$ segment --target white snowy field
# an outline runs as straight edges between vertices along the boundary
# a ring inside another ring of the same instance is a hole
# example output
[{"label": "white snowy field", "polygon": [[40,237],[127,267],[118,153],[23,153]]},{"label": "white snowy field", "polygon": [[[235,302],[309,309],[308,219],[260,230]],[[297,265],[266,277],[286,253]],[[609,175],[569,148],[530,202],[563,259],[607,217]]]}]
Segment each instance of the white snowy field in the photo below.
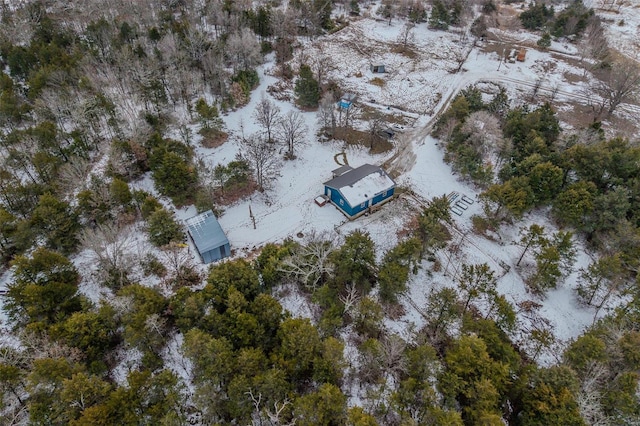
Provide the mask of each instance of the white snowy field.
[{"label": "white snowy field", "polygon": [[[614,48],[625,55],[636,60],[640,60],[640,1],[636,0],[619,0],[615,2],[604,2],[600,0],[583,0],[586,6],[594,8],[598,15],[602,17],[606,25],[604,27],[611,45]],[[601,8],[609,3],[612,7]]]},{"label": "white snowy field", "polygon": [[[568,81],[565,76],[572,74],[582,74],[581,70],[555,58],[550,51],[559,52],[568,57],[577,57],[575,48],[564,44],[554,42],[549,53],[528,49],[526,62],[500,62],[498,53],[485,54],[480,51],[484,43],[479,41],[473,47],[473,37],[464,37],[457,33],[429,30],[426,23],[417,24],[411,31],[405,54],[400,40],[405,28],[401,23],[364,19],[355,22],[334,34],[309,43],[297,58],[297,62],[309,62],[313,65],[320,58],[330,58],[330,66],[325,66],[328,78],[338,81],[344,91],[355,93],[370,106],[377,106],[384,112],[389,105],[407,112],[431,115],[438,110],[438,105],[459,89],[482,80],[500,83],[513,90],[529,91],[532,84],[538,82],[550,90],[556,88],[561,90],[557,96],[571,98],[583,88]],[[523,32],[503,32],[497,30],[493,32],[517,43],[531,42],[531,34]],[[371,73],[370,65],[384,64],[388,72],[381,74]],[[453,73],[464,59],[461,73]]]}]

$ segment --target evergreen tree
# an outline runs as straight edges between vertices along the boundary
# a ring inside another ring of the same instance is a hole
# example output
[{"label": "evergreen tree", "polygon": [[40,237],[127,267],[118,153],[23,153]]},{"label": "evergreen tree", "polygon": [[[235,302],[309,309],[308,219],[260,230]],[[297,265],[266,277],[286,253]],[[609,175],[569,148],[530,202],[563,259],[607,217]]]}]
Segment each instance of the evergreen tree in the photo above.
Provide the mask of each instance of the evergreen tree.
[{"label": "evergreen tree", "polygon": [[56,198],[53,194],[48,193],[41,196],[37,205],[33,211],[30,222],[32,227],[46,239],[47,247],[61,252],[67,254],[72,252],[78,246],[78,240],[77,236],[80,226],[76,212],[71,208],[69,204]]},{"label": "evergreen tree", "polygon": [[451,239],[451,234],[443,222],[451,220],[448,205],[450,204],[446,198],[437,198],[421,213],[418,219],[418,224],[417,237],[422,241],[421,256],[426,253],[432,255],[436,251],[445,247],[447,242]]},{"label": "evergreen tree", "polygon": [[364,294],[368,293],[375,278],[376,265],[375,256],[375,246],[368,233],[356,229],[347,236],[342,246],[331,255],[331,259],[334,266],[334,281],[337,288],[340,291],[350,285],[354,286]]},{"label": "evergreen tree", "polygon": [[312,6],[313,10],[316,15],[316,19],[319,24],[320,28],[327,30],[331,30],[334,25],[331,19],[331,15],[333,6],[333,2],[324,0],[312,0]]},{"label": "evergreen tree", "polygon": [[61,394],[65,381],[71,380],[74,375],[82,371],[82,367],[62,357],[47,357],[34,360],[27,378],[27,391],[29,392],[28,409],[31,424],[63,425],[69,423],[69,407],[61,402]]},{"label": "evergreen tree", "polygon": [[536,205],[543,205],[554,199],[562,187],[564,173],[562,169],[554,165],[550,162],[544,162],[534,166],[529,173],[529,183],[533,191]]},{"label": "evergreen tree", "polygon": [[153,166],[153,175],[154,181],[160,192],[172,198],[176,204],[186,203],[195,191],[195,186],[197,182],[197,175],[194,167],[180,155],[174,152],[165,151],[161,157],[159,162]]},{"label": "evergreen tree", "polygon": [[212,129],[221,130],[223,123],[219,116],[218,110],[216,105],[209,105],[204,98],[199,98],[195,106],[196,111],[199,115],[201,120],[202,126],[206,129]]},{"label": "evergreen tree", "polygon": [[358,305],[356,313],[353,315],[354,329],[360,335],[367,337],[377,338],[381,335],[384,316],[384,312],[381,305],[370,297],[364,297]]},{"label": "evergreen tree", "polygon": [[127,385],[119,387],[109,394],[103,403],[95,405],[84,410],[80,418],[73,425],[106,425],[119,424],[123,425],[144,424],[155,424],[178,425],[187,423],[183,408],[185,404],[183,389],[174,373],[168,370],[160,370],[153,373],[149,371],[131,371],[127,377]]},{"label": "evergreen tree", "polygon": [[15,267],[13,283],[9,284],[5,308],[10,318],[20,324],[30,324],[34,330],[39,330],[52,325],[81,310],[83,299],[78,293],[78,285],[81,277],[74,266],[67,258],[60,254],[43,248],[37,248],[30,257],[20,256],[12,263]]},{"label": "evergreen tree", "polygon": [[18,224],[17,218],[0,206],[0,261],[4,264],[17,250],[15,238],[15,234]]},{"label": "evergreen tree", "polygon": [[497,279],[495,278],[494,273],[486,263],[475,265],[462,264],[462,270],[458,279],[458,285],[462,293],[463,301],[463,314],[468,309],[469,305],[473,300],[482,296],[491,296],[496,294]]},{"label": "evergreen tree", "polygon": [[597,191],[596,187],[592,182],[586,181],[580,181],[570,185],[558,194],[553,202],[553,212],[555,217],[559,219],[562,223],[573,226],[579,229],[583,228],[588,221],[588,217],[592,212],[594,208],[594,202]]},{"label": "evergreen tree", "polygon": [[299,387],[310,382],[314,373],[314,363],[317,357],[321,354],[322,346],[321,340],[317,330],[308,319],[291,318],[283,321],[278,332],[278,336],[281,342],[280,346],[274,355],[277,363],[281,369],[285,371],[295,385]]},{"label": "evergreen tree", "polygon": [[484,198],[496,204],[496,208],[488,213],[496,219],[501,220],[505,217],[505,212],[519,218],[529,209],[534,206],[535,196],[533,190],[530,185],[529,177],[521,176],[512,178],[502,184],[496,184],[489,187],[483,195]]},{"label": "evergreen tree", "polygon": [[531,224],[528,229],[524,227],[520,229],[520,233],[521,237],[518,244],[524,247],[523,251],[518,260],[515,266],[519,266],[522,260],[529,249],[539,247],[548,243],[548,241],[545,237],[545,229],[543,226],[536,224]]},{"label": "evergreen tree", "polygon": [[427,321],[426,330],[432,341],[439,342],[445,339],[450,333],[455,323],[460,319],[462,310],[458,300],[458,295],[455,289],[445,287],[437,291],[433,291],[428,295],[426,308],[424,314]]},{"label": "evergreen tree", "polygon": [[297,399],[294,405],[294,417],[296,425],[309,426],[323,426],[340,425],[345,423],[347,418],[347,398],[338,387],[325,383],[320,386],[317,390]]},{"label": "evergreen tree", "polygon": [[559,232],[554,235],[552,240],[544,240],[538,249],[535,256],[536,260],[536,272],[528,279],[528,283],[535,293],[542,294],[547,290],[551,288],[555,288],[562,277],[569,273],[575,259],[575,250],[571,241],[572,235],[570,232]]},{"label": "evergreen tree", "polygon": [[584,334],[571,343],[564,353],[564,357],[569,366],[579,373],[584,373],[587,369],[592,367],[594,363],[603,363],[607,361],[608,357],[605,343],[599,338],[591,334]]},{"label": "evergreen tree", "polygon": [[104,359],[109,350],[113,348],[117,342],[119,338],[117,331],[117,323],[115,319],[115,312],[111,306],[105,305],[96,312],[75,312],[70,317],[53,328],[51,333],[54,338],[72,347],[80,349],[84,354],[86,363],[90,371],[97,373],[102,372],[106,367]]},{"label": "evergreen tree", "polygon": [[389,303],[393,303],[397,302],[397,296],[406,290],[406,283],[409,276],[409,268],[394,261],[383,262],[378,273],[379,294],[382,301]]},{"label": "evergreen tree", "polygon": [[[506,365],[491,358],[488,352],[486,343],[478,336],[472,335],[470,336],[463,336],[456,340],[445,356],[446,368],[439,381],[439,388],[446,398],[456,398],[462,407],[463,419],[469,424],[482,424],[479,419],[500,416],[500,409],[501,395],[505,392],[509,377],[509,371]],[[489,424],[496,424],[492,420]]]},{"label": "evergreen tree", "polygon": [[250,302],[254,300],[262,291],[258,274],[249,262],[243,259],[240,259],[215,265],[210,271],[207,281],[207,285],[203,291],[204,298],[210,301],[218,310],[222,310],[226,306],[224,301],[228,294],[228,290],[232,287],[241,293],[246,300]]},{"label": "evergreen tree", "polygon": [[551,46],[551,37],[549,33],[545,32],[542,36],[536,43],[538,46],[545,50]]},{"label": "evergreen tree", "polygon": [[317,80],[314,77],[310,67],[306,64],[301,64],[298,78],[296,81],[294,91],[298,99],[298,103],[303,107],[314,108],[318,106],[321,94],[319,84]]},{"label": "evergreen tree", "polygon": [[430,17],[429,18],[429,27],[440,30],[447,30],[450,23],[450,18],[449,13],[444,3],[440,0],[435,0],[433,3]]},{"label": "evergreen tree", "polygon": [[543,2],[539,3],[534,3],[530,4],[529,9],[521,13],[519,17],[524,28],[532,30],[537,30],[545,26],[548,21],[553,18],[554,12],[553,6],[547,7],[546,3]]},{"label": "evergreen tree", "polygon": [[582,426],[586,424],[580,415],[575,398],[579,388],[579,384],[574,372],[568,366],[556,366],[538,370],[531,378],[531,383],[522,398],[522,411],[519,416],[519,423],[524,426],[529,426],[547,424],[552,424],[572,426]]},{"label": "evergreen tree", "polygon": [[110,189],[110,193],[111,197],[116,204],[120,206],[125,208],[129,206],[133,200],[133,196],[127,183],[121,179],[115,178],[111,181]]},{"label": "evergreen tree", "polygon": [[155,289],[137,284],[131,284],[119,290],[117,294],[129,301],[126,311],[122,313],[122,322],[124,326],[124,331],[123,335],[126,342],[131,346],[139,348],[143,354],[142,364],[152,371],[161,366],[162,361],[158,354],[161,348],[165,345],[168,331],[167,319],[165,315],[168,302],[166,298]]},{"label": "evergreen tree", "polygon": [[621,257],[619,253],[608,256],[604,256],[593,262],[585,269],[581,269],[580,276],[576,290],[578,297],[583,303],[600,308],[606,303],[614,292],[621,290],[625,277],[624,270]]},{"label": "evergreen tree", "polygon": [[184,234],[181,225],[177,222],[173,213],[163,208],[159,208],[152,213],[147,220],[148,226],[149,239],[151,243],[159,247],[165,246],[173,242],[182,242],[184,239]]}]

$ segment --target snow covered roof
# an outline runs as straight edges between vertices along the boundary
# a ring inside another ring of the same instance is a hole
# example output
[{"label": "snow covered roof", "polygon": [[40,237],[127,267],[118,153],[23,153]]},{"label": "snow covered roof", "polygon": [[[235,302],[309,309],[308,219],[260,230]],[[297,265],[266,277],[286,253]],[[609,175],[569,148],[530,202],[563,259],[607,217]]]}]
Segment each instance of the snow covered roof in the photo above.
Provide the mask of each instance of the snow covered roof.
[{"label": "snow covered roof", "polygon": [[347,102],[353,102],[357,99],[357,95],[350,93],[347,92],[342,95],[341,100]]},{"label": "snow covered roof", "polygon": [[186,220],[188,230],[199,252],[203,253],[229,243],[227,238],[216,218],[212,211],[209,210]]},{"label": "snow covered roof", "polygon": [[352,206],[356,206],[362,203],[378,194],[391,189],[396,185],[392,178],[380,167],[369,164],[364,164],[359,167],[346,172],[339,176],[327,182],[323,185],[339,190],[347,201]]}]

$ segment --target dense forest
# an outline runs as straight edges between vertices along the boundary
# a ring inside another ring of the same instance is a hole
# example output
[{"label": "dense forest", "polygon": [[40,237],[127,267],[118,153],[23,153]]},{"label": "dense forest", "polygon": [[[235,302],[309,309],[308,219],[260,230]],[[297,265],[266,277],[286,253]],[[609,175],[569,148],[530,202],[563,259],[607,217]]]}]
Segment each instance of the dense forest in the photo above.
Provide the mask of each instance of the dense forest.
[{"label": "dense forest", "polygon": [[[455,230],[447,196],[433,198],[418,211],[397,245],[382,254],[365,228],[351,232],[338,242],[322,234],[264,245],[250,258],[239,257],[215,264],[203,273],[186,252],[184,230],[173,209],[195,204],[197,210],[222,212],[226,203],[267,190],[277,175],[278,155],[294,162],[307,130],[298,112],[283,114],[266,96],[248,115],[264,132],[242,136],[241,156],[212,168],[197,155],[190,125],[196,124],[202,146],[217,147],[228,139],[223,114],[246,106],[260,80],[256,67],[271,59],[280,79],[290,86],[300,111],[317,111],[322,139],[345,137],[350,117],[336,117],[332,108],[340,89],[322,73],[322,66],[291,62],[301,43],[339,31],[367,5],[382,20],[424,23],[435,32],[466,27],[478,38],[493,24],[497,3],[461,0],[244,2],[228,0],[88,0],[80,1],[32,0],[0,4],[0,258],[7,285],[1,301],[7,318],[0,347],[0,425],[181,425],[185,424],[320,425],[631,425],[640,422],[640,148],[636,142],[604,130],[603,122],[636,94],[640,85],[639,66],[603,47],[602,22],[579,1],[557,11],[541,2],[522,9],[520,25],[539,34],[542,49],[551,38],[564,38],[582,46],[600,80],[592,86],[601,103],[592,103],[593,123],[582,130],[564,131],[553,104],[513,100],[503,87],[489,97],[473,84],[459,92],[433,128],[453,171],[482,191],[483,214],[472,217],[475,234],[493,238],[503,226],[520,228],[517,243],[532,266],[525,282],[532,295],[541,299],[566,278],[576,259],[575,238],[583,239],[595,260],[581,271],[575,299],[597,313],[593,325],[566,346],[554,365],[540,365],[538,355],[553,344],[553,334],[542,326],[526,337],[530,347],[516,345],[517,315],[535,311],[536,306],[516,306],[497,290],[497,274],[487,263],[462,264],[454,286],[430,291],[427,305],[418,307],[425,325],[401,336],[384,324],[400,308],[400,300],[420,269],[441,270],[437,254],[453,247]],[[285,309],[278,298],[286,291],[300,292],[314,309],[310,318],[300,318]],[[157,251],[132,256],[125,247],[139,230]],[[95,302],[80,284],[89,273],[112,297]],[[381,147],[377,124],[359,133],[365,148]],[[531,212],[547,216],[555,228],[520,221]],[[97,267],[93,273],[77,267],[80,253],[88,254]],[[163,199],[135,184],[147,176]]]}]

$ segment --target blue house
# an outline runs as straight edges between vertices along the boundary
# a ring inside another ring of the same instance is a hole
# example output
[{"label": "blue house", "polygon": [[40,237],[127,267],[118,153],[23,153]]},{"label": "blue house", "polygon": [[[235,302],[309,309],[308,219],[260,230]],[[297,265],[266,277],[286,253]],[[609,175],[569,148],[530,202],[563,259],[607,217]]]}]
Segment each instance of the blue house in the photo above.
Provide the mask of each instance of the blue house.
[{"label": "blue house", "polygon": [[186,220],[188,230],[188,234],[196,249],[203,263],[207,264],[221,259],[230,256],[230,245],[228,240],[216,218],[212,211],[209,210]]},{"label": "blue house", "polygon": [[365,164],[356,168],[343,166],[333,171],[334,178],[324,183],[324,195],[351,220],[365,213],[372,211],[393,197],[396,183],[381,167],[369,164]]}]

